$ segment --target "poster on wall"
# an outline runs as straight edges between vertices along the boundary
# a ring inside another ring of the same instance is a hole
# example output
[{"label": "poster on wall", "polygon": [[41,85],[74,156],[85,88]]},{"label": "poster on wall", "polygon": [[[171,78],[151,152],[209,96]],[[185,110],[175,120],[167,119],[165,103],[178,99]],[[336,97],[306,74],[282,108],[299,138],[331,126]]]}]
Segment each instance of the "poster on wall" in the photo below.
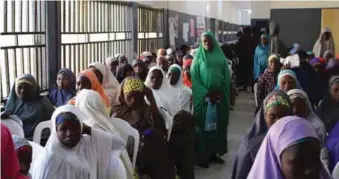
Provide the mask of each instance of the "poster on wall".
[{"label": "poster on wall", "polygon": [[201,16],[197,16],[197,36],[200,37],[200,36],[204,31],[206,27],[205,21],[205,17]]},{"label": "poster on wall", "polygon": [[190,37],[193,37],[194,39],[195,35],[195,20],[194,19],[190,19]]},{"label": "poster on wall", "polygon": [[185,42],[188,42],[188,38],[189,28],[189,23],[183,23],[183,38]]}]

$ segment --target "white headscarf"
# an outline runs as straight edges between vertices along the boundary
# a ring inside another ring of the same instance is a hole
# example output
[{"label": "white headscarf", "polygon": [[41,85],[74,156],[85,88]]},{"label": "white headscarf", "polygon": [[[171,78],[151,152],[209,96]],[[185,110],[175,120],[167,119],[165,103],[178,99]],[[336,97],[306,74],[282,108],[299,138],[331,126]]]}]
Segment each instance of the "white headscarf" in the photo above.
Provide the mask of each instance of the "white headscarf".
[{"label": "white headscarf", "polygon": [[303,91],[299,89],[293,89],[289,91],[288,90],[287,94],[291,100],[296,98],[300,98],[304,100],[308,107],[310,111],[310,112],[306,119],[310,122],[320,140],[321,144],[324,144],[326,135],[326,129],[323,123],[320,118],[316,115],[313,109],[312,105],[309,100],[308,95]]},{"label": "white headscarf", "polygon": [[[313,54],[314,52],[315,57],[322,57],[325,51],[328,50],[332,51],[333,53],[335,50],[335,46],[333,38],[333,36],[330,29],[328,28],[324,28],[319,37],[314,45],[313,50]],[[327,32],[331,33],[331,36],[330,36],[328,41],[326,41],[322,40],[322,36]]]},{"label": "white headscarf", "polygon": [[[56,130],[56,119],[59,114],[66,112],[72,113],[77,117],[80,122],[81,128],[80,132],[82,133],[82,123],[87,117],[77,107],[70,105],[65,105],[56,109],[53,114],[51,119],[52,125],[52,130],[51,135],[45,147],[45,153],[39,157],[33,166],[35,166],[32,173],[32,178],[37,179],[58,179],[60,178],[65,179],[84,178],[99,179],[103,179],[107,178],[108,169],[114,170],[114,167],[109,166],[110,162],[107,158],[110,158],[114,151],[118,153],[125,147],[125,143],[120,136],[101,131],[91,127],[91,136],[83,135],[78,144],[74,148],[69,148],[60,143]],[[117,163],[116,170],[118,170],[118,161]]]},{"label": "white headscarf", "polygon": [[[121,120],[123,119],[114,118],[110,118],[108,112],[107,112],[105,103],[102,100],[100,96],[96,91],[86,89],[82,89],[77,95],[77,98],[75,104],[84,114],[88,116],[87,120],[83,122],[91,127],[95,127],[99,128],[104,131],[114,134],[116,133],[120,135],[119,132],[115,126],[109,121],[112,120]],[[122,160],[126,169],[126,173],[127,173],[129,177],[133,177],[133,172],[132,165],[127,152],[126,150],[123,150],[121,157]]]},{"label": "white headscarf", "polygon": [[112,101],[116,101],[117,96],[119,92],[120,86],[120,85],[116,78],[113,74],[109,69],[108,67],[103,64],[98,62],[94,62],[89,65],[89,67],[94,67],[100,71],[102,73],[103,77],[103,81],[102,86],[106,94],[110,99]]},{"label": "white headscarf", "polygon": [[[161,68],[162,67],[154,66],[150,68],[148,75],[145,81],[145,85],[150,88],[152,89],[153,94],[157,105],[158,107],[162,107],[169,111],[171,116],[174,116],[180,109],[180,101],[176,98],[173,97],[173,94],[175,94],[175,91],[172,90],[164,72]],[[151,85],[151,81],[150,76],[154,70],[160,70],[163,76],[162,84],[159,89],[155,90],[151,88]]]},{"label": "white headscarf", "polygon": [[191,104],[191,100],[192,93],[191,89],[184,85],[183,82],[183,77],[182,70],[180,66],[176,64],[174,64],[169,67],[169,73],[171,69],[172,68],[176,68],[180,70],[179,78],[178,82],[174,85],[169,84],[171,88],[176,91],[177,96],[180,101],[181,105],[181,110],[184,110],[188,112],[192,112]]}]

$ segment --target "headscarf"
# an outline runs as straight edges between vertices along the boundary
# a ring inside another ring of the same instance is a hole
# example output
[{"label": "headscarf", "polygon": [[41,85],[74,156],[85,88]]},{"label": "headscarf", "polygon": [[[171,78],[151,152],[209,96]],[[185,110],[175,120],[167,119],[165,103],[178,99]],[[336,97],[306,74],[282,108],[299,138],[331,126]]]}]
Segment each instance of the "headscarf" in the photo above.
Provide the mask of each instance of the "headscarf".
[{"label": "headscarf", "polygon": [[114,57],[110,56],[111,57],[107,57],[105,60],[105,64],[106,66],[110,65],[110,63],[114,62],[112,61],[117,61],[119,60]]},{"label": "headscarf", "polygon": [[338,139],[339,133],[339,122],[336,122],[335,126],[333,128],[329,133],[329,134],[326,139],[326,143],[325,145],[327,149],[328,149],[330,154],[329,163],[329,170],[332,172],[335,166],[339,161],[339,137]]},{"label": "headscarf", "polygon": [[278,55],[274,54],[271,54],[268,59],[269,62],[274,60],[278,60],[279,62],[279,58],[280,59]]},{"label": "headscarf", "polygon": [[73,114],[78,118],[73,120],[79,120],[81,135],[83,127],[82,122],[88,118],[88,117],[81,112],[79,108],[71,105],[65,105],[56,109],[52,116],[51,121],[52,128],[51,135],[45,147],[45,152],[36,162],[33,169],[32,176],[36,179],[55,178],[72,179],[76,177],[91,178],[96,179],[107,178],[106,174],[108,173],[110,169],[114,169],[110,165],[110,161],[107,159],[112,156],[112,152],[116,152],[118,153],[125,147],[125,142],[118,135],[110,134],[94,128],[91,128],[91,136],[83,135],[77,145],[72,148],[67,148],[63,146],[60,141],[56,130],[57,124],[57,118],[60,118],[59,114],[68,112]]},{"label": "headscarf", "polygon": [[116,78],[113,74],[109,69],[108,67],[103,64],[98,62],[94,62],[89,65],[89,67],[93,67],[97,69],[102,73],[103,77],[102,87],[105,92],[105,94],[109,97],[111,101],[114,100],[116,100],[116,98],[118,94],[120,85]]},{"label": "headscarf", "polygon": [[[78,93],[76,102],[75,104],[88,118],[84,121],[83,122],[89,126],[99,128],[104,131],[108,132],[112,134],[118,133],[119,135],[120,131],[114,126],[110,120],[121,120],[123,119],[114,118],[110,118],[109,114],[106,109],[105,105],[101,99],[100,95],[96,92],[92,90],[84,89]],[[130,176],[133,176],[132,166],[127,152],[124,150],[121,157],[126,168],[126,169]]]},{"label": "headscarf", "polygon": [[306,119],[311,122],[312,126],[316,133],[322,145],[323,143],[324,145],[326,134],[326,129],[323,123],[317,115],[315,114],[314,109],[314,108],[310,102],[310,101],[307,94],[303,91],[299,89],[293,89],[289,91],[288,90],[287,94],[291,100],[297,98],[301,98],[305,103],[308,107],[310,111]]},{"label": "headscarf", "polygon": [[[40,92],[39,87],[36,81],[32,75],[28,74],[24,74],[17,77],[15,82],[10,93],[4,110],[8,112],[12,115],[16,115],[20,118],[23,123],[23,126],[26,138],[31,138],[33,135],[35,127],[42,121],[50,119],[53,112],[54,108],[50,101],[45,97],[40,96]],[[29,96],[30,100],[28,101],[24,101],[19,98],[16,93],[16,86],[21,83],[25,83],[29,84],[33,88],[32,92]]]},{"label": "headscarf", "polygon": [[[124,64],[128,63],[128,61],[127,57],[123,54],[116,54],[115,57],[118,62],[119,62],[119,66],[120,64]],[[124,58],[126,59],[126,62],[123,62]]]},{"label": "headscarf", "polygon": [[295,43],[294,42],[293,47],[289,52],[291,55],[295,54],[299,49],[300,48],[300,44],[299,43]]},{"label": "headscarf", "polygon": [[[192,89],[192,82],[190,78],[191,77],[188,77],[184,72],[183,77],[183,81],[184,85],[185,85],[191,89]],[[183,62],[183,68],[186,67],[190,67],[193,61],[193,59],[185,59]]]},{"label": "headscarf", "polygon": [[179,74],[179,78],[178,82],[174,85],[170,85],[171,88],[176,91],[177,96],[181,104],[181,109],[187,111],[187,112],[191,112],[191,99],[192,93],[191,89],[186,86],[184,86],[183,79],[183,74],[180,66],[176,64],[174,64],[169,67],[169,71],[171,71],[173,70],[178,72]]},{"label": "headscarf", "polygon": [[337,68],[339,67],[339,60],[335,59],[336,58],[333,58],[329,59],[326,69],[328,70],[332,69]]},{"label": "headscarf", "polygon": [[[174,116],[180,109],[180,103],[178,99],[177,98],[173,98],[174,91],[170,88],[170,85],[163,70],[160,67],[154,66],[150,68],[148,75],[145,81],[145,85],[152,89],[152,90],[156,103],[158,107],[162,107],[169,111],[172,116]],[[159,89],[155,90],[151,88],[151,81],[150,77],[151,75],[154,70],[159,70],[162,74],[163,78],[162,80],[162,84]]]},{"label": "headscarf", "polygon": [[76,81],[74,73],[69,69],[65,68],[61,69],[57,74],[57,75],[62,74],[67,76],[69,80],[69,88],[67,89],[63,89],[55,88],[51,90],[49,94],[49,98],[52,104],[57,107],[67,104],[67,102],[71,99],[76,95],[76,91],[75,87],[76,85]]},{"label": "headscarf", "polygon": [[126,77],[126,73],[132,71],[130,72],[134,72],[133,67],[129,64],[125,64],[123,65],[119,65],[117,71],[117,79],[119,82],[120,84]]},{"label": "headscarf", "polygon": [[322,57],[327,60],[329,59],[326,59],[326,56],[330,55],[334,56],[331,58],[335,58],[333,51],[329,50],[326,50],[323,55]]},{"label": "headscarf", "polygon": [[159,48],[161,49],[158,49],[157,55],[158,57],[161,56],[165,56],[166,54],[166,52],[164,48]]},{"label": "headscarf", "polygon": [[323,65],[321,66],[325,67],[326,63],[323,63],[325,62],[320,59],[321,58],[316,57],[312,59],[308,62],[314,67],[317,65]]},{"label": "headscarf", "polygon": [[28,141],[28,140],[25,139],[25,138],[17,136],[18,135],[12,135],[13,140],[15,148],[15,150],[17,150],[22,147],[29,146],[27,147],[31,147],[31,146]]},{"label": "headscarf", "polygon": [[1,124],[1,165],[2,163],[1,170],[1,178],[6,179],[27,179],[29,178],[20,173],[20,167],[19,163],[13,142],[10,131],[8,129],[4,124]]},{"label": "headscarf", "polygon": [[292,70],[286,69],[281,71],[280,72],[277,79],[278,79],[277,81],[277,85],[275,89],[280,89],[280,80],[285,76],[289,76],[295,79],[296,83],[296,89],[302,89],[302,88],[298,80],[296,75]]},{"label": "headscarf", "polygon": [[334,75],[336,76],[332,76],[329,81],[329,86],[330,88],[333,84],[338,83],[339,83],[339,75]]},{"label": "headscarf", "polygon": [[[280,168],[281,168],[281,155],[285,149],[297,143],[301,140],[307,138],[311,138],[318,139],[310,123],[303,119],[296,116],[287,116],[277,121],[269,130],[258,152],[253,165],[247,179],[282,179],[284,178]],[[322,167],[320,174],[320,179],[327,179],[331,178],[325,170],[323,165],[321,163]]]},{"label": "headscarf", "polygon": [[[325,51],[327,50],[331,50],[333,53],[335,50],[335,46],[333,36],[329,28],[325,28],[321,33],[315,44],[314,43],[313,51],[315,55],[315,57],[322,57]],[[329,32],[331,34],[328,41],[323,41],[322,36],[327,32]]]}]

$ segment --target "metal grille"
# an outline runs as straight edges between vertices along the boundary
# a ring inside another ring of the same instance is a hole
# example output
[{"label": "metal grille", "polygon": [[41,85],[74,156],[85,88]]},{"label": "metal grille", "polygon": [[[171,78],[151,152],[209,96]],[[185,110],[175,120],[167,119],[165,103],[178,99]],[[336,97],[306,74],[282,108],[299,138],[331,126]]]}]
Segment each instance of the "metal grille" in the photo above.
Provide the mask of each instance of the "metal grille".
[{"label": "metal grille", "polygon": [[132,8],[131,4],[126,2],[106,1],[81,1],[68,0],[64,1],[61,1],[61,32],[62,36],[61,43],[61,66],[64,68],[70,68],[73,72],[78,73],[88,67],[89,63],[97,61],[102,63],[106,57],[121,53],[126,55],[129,59],[134,57],[131,51],[131,37],[132,27],[131,23],[132,15]]},{"label": "metal grille", "polygon": [[1,75],[0,80],[0,93],[1,101],[5,100],[8,96],[11,88],[15,81],[15,79],[18,75],[26,73],[32,74],[36,79],[42,90],[48,89],[48,79],[46,78],[48,64],[45,55],[45,1],[35,1],[31,0],[23,1],[0,1],[0,5],[2,10],[2,21],[0,29],[1,33],[0,40],[0,44],[1,48],[0,53]]},{"label": "metal grille", "polygon": [[138,52],[139,56],[143,51],[153,51],[153,52],[160,48],[164,48],[163,30],[163,26],[164,16],[163,9],[156,9],[140,5],[139,4],[138,11]]}]

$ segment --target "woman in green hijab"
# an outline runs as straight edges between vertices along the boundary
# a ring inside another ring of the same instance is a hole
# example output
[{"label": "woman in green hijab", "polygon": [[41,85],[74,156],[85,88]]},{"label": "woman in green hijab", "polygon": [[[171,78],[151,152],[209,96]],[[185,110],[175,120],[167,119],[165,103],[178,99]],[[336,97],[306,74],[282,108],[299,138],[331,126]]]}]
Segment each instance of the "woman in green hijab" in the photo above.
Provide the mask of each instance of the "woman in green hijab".
[{"label": "woman in green hijab", "polygon": [[[222,164],[225,162],[218,156],[227,153],[227,130],[230,106],[229,104],[230,90],[230,74],[227,60],[214,36],[211,32],[204,32],[201,37],[201,42],[199,48],[191,66],[192,86],[194,109],[195,121],[197,128],[197,144],[198,164],[205,168],[209,167],[210,162]],[[206,128],[211,120],[207,114],[210,106],[215,106],[216,120],[214,124],[214,128]]]}]

